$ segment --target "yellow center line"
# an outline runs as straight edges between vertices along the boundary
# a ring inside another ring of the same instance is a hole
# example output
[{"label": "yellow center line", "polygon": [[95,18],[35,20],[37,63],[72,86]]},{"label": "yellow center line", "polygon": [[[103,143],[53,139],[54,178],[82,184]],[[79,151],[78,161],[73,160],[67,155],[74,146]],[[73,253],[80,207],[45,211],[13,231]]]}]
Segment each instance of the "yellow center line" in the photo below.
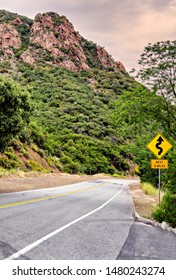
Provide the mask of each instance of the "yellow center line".
[{"label": "yellow center line", "polygon": [[79,189],[75,191],[67,192],[68,193],[59,194],[51,196],[44,197],[28,200],[15,202],[2,205],[0,205],[0,209],[22,205],[38,202],[46,200],[53,199],[58,197],[62,197],[78,193],[83,192],[94,189],[98,188],[107,184],[109,183],[102,183],[97,186],[94,186],[90,188],[83,189]]}]

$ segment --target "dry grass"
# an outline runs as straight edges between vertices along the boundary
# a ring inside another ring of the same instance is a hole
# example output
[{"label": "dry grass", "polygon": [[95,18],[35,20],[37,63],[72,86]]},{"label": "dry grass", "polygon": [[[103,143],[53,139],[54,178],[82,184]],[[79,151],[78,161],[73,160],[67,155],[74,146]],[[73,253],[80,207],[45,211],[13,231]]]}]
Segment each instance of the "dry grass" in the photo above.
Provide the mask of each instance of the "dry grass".
[{"label": "dry grass", "polygon": [[157,190],[152,184],[144,182],[143,184],[142,182],[140,186],[141,188],[144,192],[146,195],[157,196]]}]

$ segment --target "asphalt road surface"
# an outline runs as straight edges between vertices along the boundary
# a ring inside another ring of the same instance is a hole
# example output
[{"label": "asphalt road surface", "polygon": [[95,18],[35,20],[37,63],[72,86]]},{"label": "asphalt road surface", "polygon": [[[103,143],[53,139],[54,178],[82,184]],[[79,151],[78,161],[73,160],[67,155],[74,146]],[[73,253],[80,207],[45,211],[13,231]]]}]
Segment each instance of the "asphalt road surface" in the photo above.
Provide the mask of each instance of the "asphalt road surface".
[{"label": "asphalt road surface", "polygon": [[132,199],[128,187],[129,183],[135,181],[125,180],[110,179],[108,180],[90,181],[67,186],[5,194],[0,194],[0,259],[63,260],[97,260],[134,259],[176,259],[176,236],[172,233],[164,231],[159,228],[135,222],[134,220]]}]

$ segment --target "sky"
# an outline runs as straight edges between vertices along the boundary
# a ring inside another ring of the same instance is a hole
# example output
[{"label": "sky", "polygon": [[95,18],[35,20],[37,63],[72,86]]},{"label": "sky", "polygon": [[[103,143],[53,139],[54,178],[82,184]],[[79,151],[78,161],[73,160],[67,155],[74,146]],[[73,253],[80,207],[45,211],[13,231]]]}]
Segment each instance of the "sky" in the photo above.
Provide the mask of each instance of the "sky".
[{"label": "sky", "polygon": [[60,15],[65,15],[79,33],[85,38],[92,41],[105,48],[113,57],[117,61],[121,61],[129,72],[132,68],[138,69],[138,61],[145,47],[149,43],[154,43],[158,41],[172,40],[176,40],[176,0],[29,0],[6,0],[4,1],[0,0],[0,9],[4,9],[11,12],[15,12],[33,19],[37,13],[42,13],[51,11],[59,14]]}]

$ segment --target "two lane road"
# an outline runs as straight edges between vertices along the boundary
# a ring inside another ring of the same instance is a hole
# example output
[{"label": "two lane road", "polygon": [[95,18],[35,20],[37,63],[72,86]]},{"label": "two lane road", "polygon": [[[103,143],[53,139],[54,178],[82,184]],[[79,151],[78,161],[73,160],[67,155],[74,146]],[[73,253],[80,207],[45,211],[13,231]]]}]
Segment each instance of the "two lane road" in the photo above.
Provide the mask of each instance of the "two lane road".
[{"label": "two lane road", "polygon": [[101,260],[105,259],[109,260],[118,259],[176,259],[176,236],[168,232],[165,232],[158,228],[147,226],[143,224],[135,223],[133,215],[133,205],[131,196],[129,192],[128,186],[131,180],[110,180],[89,181],[68,186],[5,194],[0,194],[0,259],[39,259],[84,260]]}]

